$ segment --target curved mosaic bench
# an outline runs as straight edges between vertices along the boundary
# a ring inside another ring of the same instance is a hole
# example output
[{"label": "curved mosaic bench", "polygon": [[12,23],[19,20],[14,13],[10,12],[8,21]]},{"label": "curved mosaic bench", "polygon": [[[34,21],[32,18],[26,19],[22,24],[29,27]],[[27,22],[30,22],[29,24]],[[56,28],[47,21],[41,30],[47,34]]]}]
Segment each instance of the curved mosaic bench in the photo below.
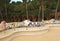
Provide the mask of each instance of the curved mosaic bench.
[{"label": "curved mosaic bench", "polygon": [[[37,27],[31,28],[33,27],[29,28],[23,27],[25,28],[16,28],[15,30],[13,29],[6,30],[5,34],[4,32],[2,33],[0,33],[0,39],[8,37],[12,35],[13,35],[13,34],[18,32],[19,33],[22,35],[37,35],[39,31],[40,35],[41,34],[46,33],[48,31],[49,27]],[[20,33],[20,32],[21,32],[22,33]],[[35,34],[35,32],[36,32],[36,33]],[[40,33],[40,32],[41,32],[42,33]]]}]

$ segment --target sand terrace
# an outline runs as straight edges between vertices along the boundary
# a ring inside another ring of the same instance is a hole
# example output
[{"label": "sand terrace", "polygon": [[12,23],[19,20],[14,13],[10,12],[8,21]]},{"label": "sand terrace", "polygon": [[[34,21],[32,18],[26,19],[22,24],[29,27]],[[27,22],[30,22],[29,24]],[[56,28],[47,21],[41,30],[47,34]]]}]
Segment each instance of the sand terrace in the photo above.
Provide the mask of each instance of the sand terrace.
[{"label": "sand terrace", "polygon": [[[11,37],[14,37],[9,40],[12,41],[60,41],[60,27],[50,27],[49,31],[47,33],[43,34],[39,35],[41,34],[33,35],[19,35],[22,33],[18,32],[20,33],[16,33],[10,36]],[[7,38],[0,39],[0,41],[9,41],[7,39],[10,37],[6,37]]]},{"label": "sand terrace", "polygon": [[[30,35],[34,34],[33,35],[40,33],[38,34],[45,32],[47,32],[49,28],[50,27],[46,27],[42,26],[43,27],[30,27],[26,28],[28,27],[18,28],[6,30],[2,32],[0,32],[0,39],[7,37],[15,33],[20,32],[22,36],[23,35]],[[36,33],[35,34],[35,32],[36,32]],[[23,34],[23,33],[24,33],[25,34]]]}]

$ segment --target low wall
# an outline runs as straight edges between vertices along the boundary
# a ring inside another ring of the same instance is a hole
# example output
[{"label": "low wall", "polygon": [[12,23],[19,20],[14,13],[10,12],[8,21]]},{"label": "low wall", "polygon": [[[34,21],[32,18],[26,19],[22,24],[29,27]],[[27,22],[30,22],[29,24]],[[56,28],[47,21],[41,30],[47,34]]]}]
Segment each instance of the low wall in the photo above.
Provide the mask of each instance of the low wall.
[{"label": "low wall", "polygon": [[[4,31],[0,33],[0,39],[3,38],[7,37],[13,34],[13,33],[20,32],[21,34],[22,36],[24,32],[25,35],[29,35],[32,34],[30,35],[35,34],[35,32],[44,32],[50,28],[46,27],[37,27],[31,28],[33,27],[29,28],[23,27],[25,28],[18,28],[6,30],[4,34]],[[34,33],[31,33],[29,32],[33,32]],[[23,32],[23,33],[22,34],[22,32]],[[26,33],[25,34],[25,32],[26,32]]]},{"label": "low wall", "polygon": [[52,27],[50,26],[56,27],[54,26],[59,27],[60,27],[60,24],[56,23],[58,24],[54,23],[52,24],[48,24],[45,26]]}]

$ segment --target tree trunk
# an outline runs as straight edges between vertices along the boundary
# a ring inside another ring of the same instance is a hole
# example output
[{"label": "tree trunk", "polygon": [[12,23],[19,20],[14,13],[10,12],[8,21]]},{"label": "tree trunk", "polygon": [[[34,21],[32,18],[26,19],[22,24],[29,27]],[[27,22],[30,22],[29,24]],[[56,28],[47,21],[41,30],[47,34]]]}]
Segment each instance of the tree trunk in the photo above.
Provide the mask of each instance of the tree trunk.
[{"label": "tree trunk", "polygon": [[38,17],[38,21],[40,21],[40,11],[41,7],[39,5],[39,12]]},{"label": "tree trunk", "polygon": [[44,21],[44,5],[43,0],[42,0],[41,4],[42,14],[42,21]]},{"label": "tree trunk", "polygon": [[7,19],[7,5],[5,3],[5,11],[6,21]]},{"label": "tree trunk", "polygon": [[59,0],[57,2],[55,13],[55,19],[57,19],[57,15],[56,17],[57,14],[59,2]]},{"label": "tree trunk", "polygon": [[28,20],[28,13],[27,2],[26,3],[26,10],[27,18]]}]

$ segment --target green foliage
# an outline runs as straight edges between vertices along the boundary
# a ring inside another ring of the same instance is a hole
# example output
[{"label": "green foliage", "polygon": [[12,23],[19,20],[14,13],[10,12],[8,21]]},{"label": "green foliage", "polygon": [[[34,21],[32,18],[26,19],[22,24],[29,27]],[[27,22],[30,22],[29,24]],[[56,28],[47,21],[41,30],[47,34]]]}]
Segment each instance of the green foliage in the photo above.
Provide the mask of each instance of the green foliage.
[{"label": "green foliage", "polygon": [[[14,2],[14,1],[12,3],[9,3],[10,2],[10,0],[0,0],[0,12],[1,14],[0,14],[1,17],[5,17],[5,13],[6,13],[6,11],[5,10],[7,9],[7,17],[8,17],[8,19],[7,20],[11,20],[12,19],[12,17],[18,16],[19,19],[24,20],[26,18],[27,14],[26,14],[26,4],[27,4],[28,17],[29,16],[35,19],[35,16],[37,16],[38,17],[38,15],[40,15],[40,17],[42,17],[42,12],[41,12],[42,11],[42,5],[43,5],[43,9],[44,9],[44,15],[45,15],[45,17],[50,17],[46,15],[48,15],[53,12],[55,9],[57,4],[57,0],[33,0],[31,1],[31,0],[22,0],[23,2],[20,2],[18,1],[18,2]],[[59,5],[58,11],[60,11],[60,4]],[[6,7],[5,7],[5,4],[6,4]],[[16,19],[17,22],[17,19]],[[11,18],[9,19],[9,18]],[[13,18],[13,19],[15,19]],[[33,17],[32,16],[33,16]]]}]

